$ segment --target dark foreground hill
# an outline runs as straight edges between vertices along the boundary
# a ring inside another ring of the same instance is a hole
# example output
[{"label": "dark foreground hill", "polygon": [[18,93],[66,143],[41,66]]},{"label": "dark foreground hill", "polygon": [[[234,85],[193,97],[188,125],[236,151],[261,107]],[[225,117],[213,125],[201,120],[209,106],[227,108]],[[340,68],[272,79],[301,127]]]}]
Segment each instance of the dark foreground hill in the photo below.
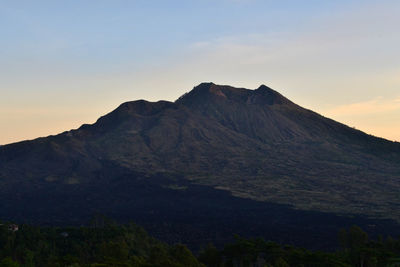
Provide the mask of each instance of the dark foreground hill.
[{"label": "dark foreground hill", "polygon": [[389,231],[400,234],[400,144],[371,136],[302,108],[266,86],[253,90],[203,83],[174,102],[161,101],[153,103],[142,100],[125,103],[93,124],[57,135],[0,147],[0,217],[29,222],[53,224],[81,224],[95,213],[103,213],[122,220],[136,220],[165,240],[182,240],[189,242],[224,240],[234,232],[252,235],[268,235],[283,242],[314,241],[291,235],[294,229],[300,229],[316,238],[325,238],[326,229],[356,223],[369,227],[372,232]]}]

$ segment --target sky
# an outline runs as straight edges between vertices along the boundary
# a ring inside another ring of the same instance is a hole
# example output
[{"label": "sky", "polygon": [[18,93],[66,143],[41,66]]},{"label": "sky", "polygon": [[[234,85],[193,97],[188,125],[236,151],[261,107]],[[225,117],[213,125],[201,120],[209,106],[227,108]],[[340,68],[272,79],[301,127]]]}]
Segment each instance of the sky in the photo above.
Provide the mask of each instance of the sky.
[{"label": "sky", "polygon": [[121,103],[138,99],[173,101],[203,81],[254,89],[263,83],[302,106],[373,135],[400,142],[400,0],[335,0],[329,1],[299,0],[156,0],[47,0],[0,0],[0,145],[50,135],[77,128],[83,123],[94,123],[97,118],[113,110]]}]

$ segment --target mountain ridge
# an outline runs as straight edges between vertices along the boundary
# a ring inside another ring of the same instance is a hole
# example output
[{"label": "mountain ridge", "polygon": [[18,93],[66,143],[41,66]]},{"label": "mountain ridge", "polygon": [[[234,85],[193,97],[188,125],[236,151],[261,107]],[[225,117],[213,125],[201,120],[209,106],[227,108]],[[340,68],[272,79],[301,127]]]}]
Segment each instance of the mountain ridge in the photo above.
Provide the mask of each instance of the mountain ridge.
[{"label": "mountain ridge", "polygon": [[174,177],[196,184],[224,190],[237,197],[290,205],[297,209],[328,212],[339,214],[353,214],[400,220],[397,206],[400,201],[397,193],[400,188],[400,144],[371,136],[297,105],[269,87],[262,85],[254,90],[217,85],[213,83],[202,83],[174,102],[164,101],[150,102],[143,100],[125,102],[111,112],[99,118],[93,125],[83,125],[77,129],[53,136],[2,146],[0,150],[0,195],[4,198],[17,191],[22,197],[27,188],[46,188],[58,185],[68,192],[71,186],[97,184],[100,176],[111,184],[116,178],[113,174],[131,172],[133,176],[151,177],[162,173],[171,178],[171,186],[175,186]]}]

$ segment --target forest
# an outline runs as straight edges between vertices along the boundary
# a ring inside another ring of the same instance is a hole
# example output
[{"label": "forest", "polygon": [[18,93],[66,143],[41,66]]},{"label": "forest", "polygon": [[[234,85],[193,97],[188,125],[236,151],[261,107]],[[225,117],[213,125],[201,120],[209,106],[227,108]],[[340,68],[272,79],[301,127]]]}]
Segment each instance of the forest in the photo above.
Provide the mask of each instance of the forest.
[{"label": "forest", "polygon": [[0,222],[0,267],[67,266],[77,267],[82,266],[101,267],[99,266],[188,267],[206,266],[215,267],[255,266],[259,267],[306,266],[400,266],[400,240],[389,237],[379,237],[375,240],[368,237],[367,233],[357,226],[353,226],[348,229],[341,229],[338,234],[338,241],[341,247],[336,251],[314,251],[270,241],[266,241],[261,238],[246,238],[235,236],[235,241],[218,248],[210,244],[199,251],[191,251],[183,244],[166,244],[148,235],[144,229],[134,223],[120,224],[100,216],[93,219],[87,226],[77,227],[43,227],[28,225],[18,225],[8,222]]}]

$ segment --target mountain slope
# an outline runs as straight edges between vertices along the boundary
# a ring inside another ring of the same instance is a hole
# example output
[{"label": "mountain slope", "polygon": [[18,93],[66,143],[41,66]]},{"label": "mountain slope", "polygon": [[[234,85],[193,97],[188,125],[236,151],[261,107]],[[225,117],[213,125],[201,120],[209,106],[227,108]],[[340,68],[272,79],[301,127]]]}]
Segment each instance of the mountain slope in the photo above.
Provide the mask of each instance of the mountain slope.
[{"label": "mountain slope", "polygon": [[[132,179],[130,183],[132,193],[136,194],[135,184],[147,181],[151,184],[178,191],[195,184],[228,191],[235,196],[260,201],[291,205],[297,209],[328,212],[339,214],[357,214],[400,221],[399,207],[400,197],[400,144],[371,136],[319,115],[295,104],[275,91],[263,85],[254,90],[203,83],[174,102],[161,101],[153,103],[142,100],[124,103],[115,110],[99,119],[96,123],[54,136],[12,144],[0,147],[0,197],[5,205],[14,205],[26,201],[25,195],[46,194],[53,192],[66,193],[81,190],[77,202],[87,197],[95,190],[101,191],[117,183],[118,179]],[[3,206],[0,216],[8,216],[14,212],[10,206]],[[113,196],[118,203],[122,203],[117,191]],[[77,204],[76,213],[81,208]],[[25,211],[21,209],[19,217]]]}]

